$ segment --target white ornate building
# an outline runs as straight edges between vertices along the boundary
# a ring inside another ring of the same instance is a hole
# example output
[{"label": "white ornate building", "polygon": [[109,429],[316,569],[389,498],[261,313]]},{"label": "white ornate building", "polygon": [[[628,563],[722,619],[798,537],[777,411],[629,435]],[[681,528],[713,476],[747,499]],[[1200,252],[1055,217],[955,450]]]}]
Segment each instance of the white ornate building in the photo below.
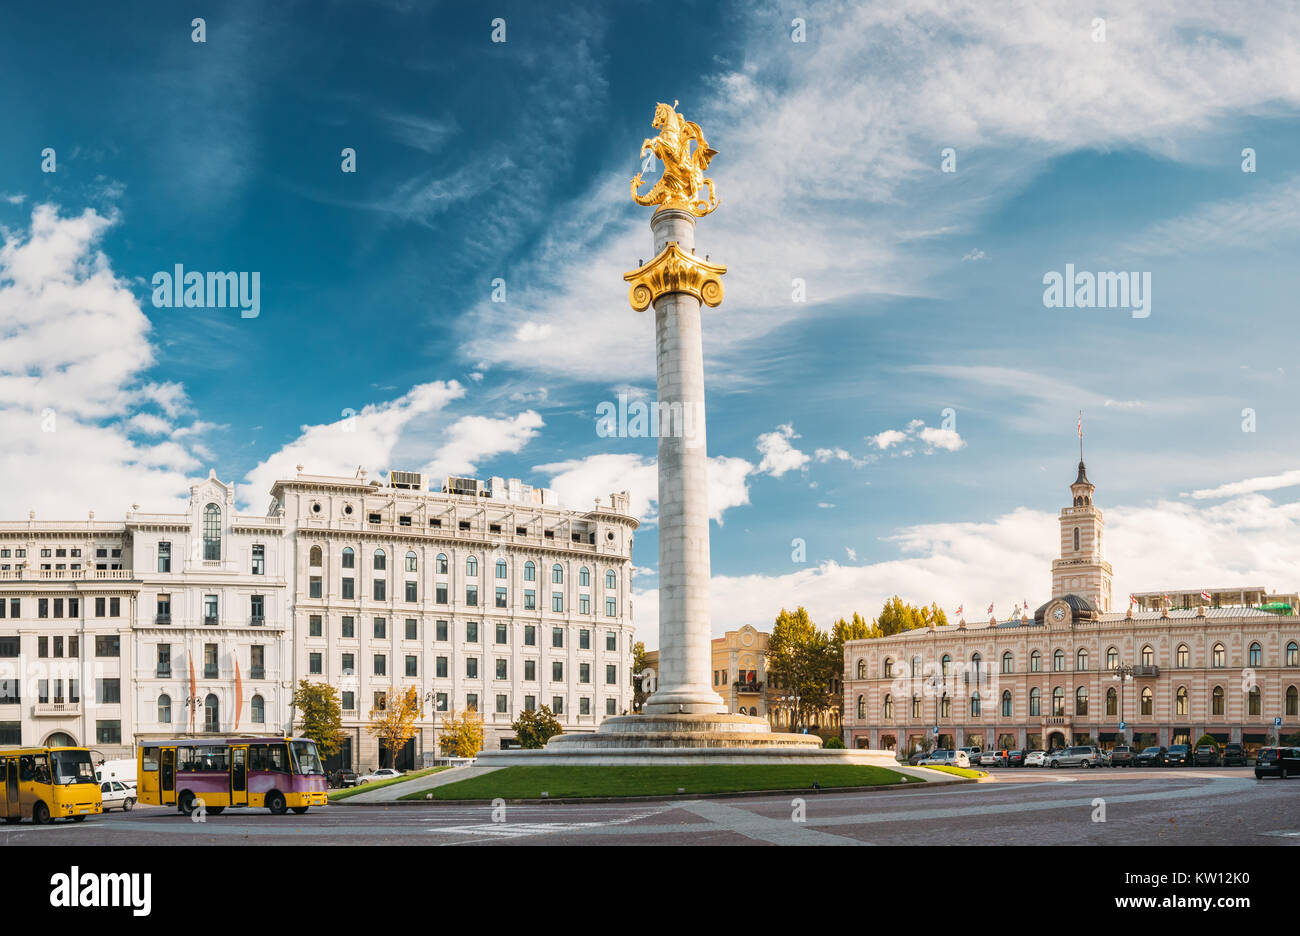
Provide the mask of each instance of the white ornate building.
[{"label": "white ornate building", "polygon": [[290,731],[293,721],[292,695],[298,680],[329,682],[341,691],[348,742],[336,762],[364,768],[379,765],[377,743],[365,728],[380,697],[413,685],[426,704],[418,735],[398,759],[409,766],[432,754],[440,715],[473,706],[484,715],[489,748],[513,736],[509,725],[523,709],[550,705],[567,731],[593,730],[602,718],[631,708],[631,550],[636,522],[622,493],[586,512],[561,509],[546,492],[515,481],[450,479],[429,491],[424,476],[394,471],[385,482],[305,475],[276,483],[267,515],[241,515],[235,508],[233,487],[211,476],[192,486],[187,511],[173,514],[130,511],[124,521],[0,521],[0,744],[74,743],[91,747],[108,757],[131,756],[136,742],[165,736]]}]

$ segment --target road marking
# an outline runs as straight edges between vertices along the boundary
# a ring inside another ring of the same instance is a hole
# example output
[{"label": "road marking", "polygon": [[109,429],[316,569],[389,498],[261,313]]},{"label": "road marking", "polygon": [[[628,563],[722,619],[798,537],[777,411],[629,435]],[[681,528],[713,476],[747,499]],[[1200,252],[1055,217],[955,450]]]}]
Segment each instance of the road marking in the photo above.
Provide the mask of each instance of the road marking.
[{"label": "road marking", "polygon": [[858,846],[870,844],[856,839],[808,828],[807,824],[784,819],[774,819],[715,801],[692,801],[681,804],[681,808],[709,821],[711,831],[717,829],[733,832],[749,838],[780,845],[819,845]]}]

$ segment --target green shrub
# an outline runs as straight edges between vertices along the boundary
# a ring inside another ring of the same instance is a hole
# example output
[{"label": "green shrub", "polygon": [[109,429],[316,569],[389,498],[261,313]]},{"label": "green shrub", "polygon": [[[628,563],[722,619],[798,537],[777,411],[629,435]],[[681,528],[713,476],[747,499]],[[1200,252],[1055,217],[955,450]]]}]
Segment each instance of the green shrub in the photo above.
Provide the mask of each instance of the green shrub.
[{"label": "green shrub", "polygon": [[1217,750],[1218,746],[1218,743],[1214,737],[1207,733],[1202,735],[1196,742],[1197,747],[1205,745],[1214,746]]},{"label": "green shrub", "polygon": [[825,740],[823,747],[827,749],[845,749],[846,746],[842,739],[838,737],[830,737]]}]

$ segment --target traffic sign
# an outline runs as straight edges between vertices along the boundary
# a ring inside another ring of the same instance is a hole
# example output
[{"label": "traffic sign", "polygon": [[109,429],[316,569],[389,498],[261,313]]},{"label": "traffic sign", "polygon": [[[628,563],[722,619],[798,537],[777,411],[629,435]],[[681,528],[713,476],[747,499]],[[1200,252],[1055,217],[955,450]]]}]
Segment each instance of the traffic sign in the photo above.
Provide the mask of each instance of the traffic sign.
[{"label": "traffic sign", "polygon": [[1126,730],[1126,723],[1122,721],[1119,724],[1118,729],[1121,733]]},{"label": "traffic sign", "polygon": [[1274,727],[1280,727],[1282,723],[1281,717],[1274,717]]}]

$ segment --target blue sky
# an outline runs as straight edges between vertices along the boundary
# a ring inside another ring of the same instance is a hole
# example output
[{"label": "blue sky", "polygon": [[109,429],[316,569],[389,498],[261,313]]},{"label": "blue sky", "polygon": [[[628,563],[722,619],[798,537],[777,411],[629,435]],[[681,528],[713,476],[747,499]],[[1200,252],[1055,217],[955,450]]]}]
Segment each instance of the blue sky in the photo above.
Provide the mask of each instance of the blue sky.
[{"label": "blue sky", "polygon": [[[1034,5],[767,3],[381,4],[70,4],[0,10],[0,322],[0,428],[5,432],[3,516],[118,516],[132,503],[168,510],[210,466],[260,512],[271,481],[301,463],[315,473],[412,469],[525,478],[586,507],[594,496],[629,487],[645,524],[637,538],[638,628],[655,644],[654,440],[599,438],[593,418],[599,402],[654,392],[651,321],[628,308],[622,275],[651,253],[648,214],[626,192],[656,102],[678,100],[720,153],[711,167],[723,205],[697,225],[697,248],[729,266],[726,302],[706,315],[715,629],[769,622],[782,605],[807,604],[817,620],[877,609],[887,594],[969,608],[1045,600],[1056,513],[1074,476],[1080,408],[1119,595],[1126,590],[1245,581],[1294,590],[1299,520],[1293,344],[1300,208],[1300,17],[1287,5],[1253,4],[1250,18],[1206,4]],[[180,263],[189,271],[259,271],[262,311],[153,308],[150,278]],[[1045,308],[1043,275],[1066,268],[1151,273],[1151,316],[1114,308]],[[342,148],[357,150],[357,173],[340,171]],[[192,42],[192,16],[206,18],[206,43]],[[506,19],[506,42],[491,42],[492,18]],[[41,172],[44,148],[56,150],[57,172]],[[956,150],[956,172],[941,171],[943,148]],[[1246,147],[1256,151],[1256,172],[1241,171]],[[806,562],[792,561],[794,539],[806,541]],[[490,301],[499,276],[507,301]]]}]

